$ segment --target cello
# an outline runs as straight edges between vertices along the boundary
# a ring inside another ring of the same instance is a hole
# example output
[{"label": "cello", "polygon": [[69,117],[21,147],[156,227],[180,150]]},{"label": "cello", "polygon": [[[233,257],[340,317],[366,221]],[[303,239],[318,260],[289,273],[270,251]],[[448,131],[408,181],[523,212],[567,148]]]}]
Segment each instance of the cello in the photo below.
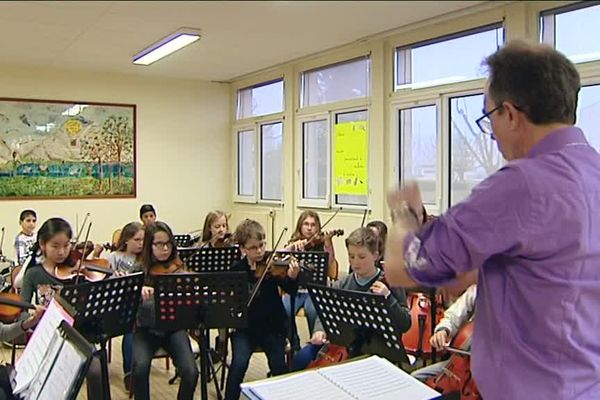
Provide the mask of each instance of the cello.
[{"label": "cello", "polygon": [[473,322],[471,321],[462,327],[446,349],[453,353],[447,363],[443,370],[438,376],[427,379],[425,383],[429,386],[443,394],[460,393],[460,400],[482,400],[472,375],[470,364],[470,352],[464,350],[470,347],[470,343],[473,330]]},{"label": "cello", "polygon": [[[417,357],[427,358],[431,358],[433,353],[433,349],[430,342],[433,330],[443,317],[444,308],[441,295],[435,294],[431,290],[431,293],[421,292],[412,292],[407,294],[407,303],[411,317],[411,327],[403,336],[403,341],[406,352]],[[432,321],[433,308],[432,301],[432,297],[435,302],[435,322]]]}]

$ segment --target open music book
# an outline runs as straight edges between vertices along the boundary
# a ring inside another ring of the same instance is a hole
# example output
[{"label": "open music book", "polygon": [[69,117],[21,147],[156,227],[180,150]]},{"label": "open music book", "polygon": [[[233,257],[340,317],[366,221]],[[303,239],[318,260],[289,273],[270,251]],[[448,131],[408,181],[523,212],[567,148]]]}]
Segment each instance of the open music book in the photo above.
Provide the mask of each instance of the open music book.
[{"label": "open music book", "polygon": [[372,356],[368,358],[323,368],[245,384],[241,385],[243,395],[252,400],[293,400],[321,398],[331,400],[395,400],[399,399],[428,400],[441,398],[441,394],[415,379],[383,358],[376,356]]},{"label": "open music book", "polygon": [[56,334],[58,328],[62,321],[66,321],[69,325],[73,324],[74,319],[55,299],[50,304],[39,322],[21,356],[17,361],[15,366],[16,374],[15,378],[16,383],[13,389],[15,394],[21,394],[27,390],[31,384],[43,363],[48,351],[56,349],[55,345],[58,345],[59,338]]}]

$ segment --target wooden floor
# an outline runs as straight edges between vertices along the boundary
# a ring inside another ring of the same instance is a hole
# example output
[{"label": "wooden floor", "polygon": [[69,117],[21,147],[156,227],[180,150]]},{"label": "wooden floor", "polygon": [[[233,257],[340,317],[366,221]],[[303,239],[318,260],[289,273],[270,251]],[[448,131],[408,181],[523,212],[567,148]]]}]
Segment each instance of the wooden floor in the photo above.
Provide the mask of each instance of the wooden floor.
[{"label": "wooden floor", "polygon": [[[151,372],[151,399],[163,399],[167,400],[176,399],[179,380],[172,385],[167,384],[169,380],[174,374],[174,367],[171,362],[169,371],[166,368],[166,363],[164,358],[154,360]],[[128,399],[128,394],[124,388],[122,367],[121,346],[121,337],[112,339],[112,359],[109,365],[109,377],[111,385],[111,398],[114,400],[123,400]],[[265,378],[268,370],[266,358],[263,353],[255,353],[252,357],[248,371],[245,378],[246,382]],[[302,344],[308,341],[308,330],[305,318],[297,318],[297,323]],[[11,353],[11,349],[3,345],[0,348],[0,358],[2,362],[10,363]],[[78,396],[77,400],[87,400],[87,390],[85,381]],[[214,386],[211,382],[209,385],[209,399],[217,399]],[[198,400],[200,398],[199,381],[195,396]],[[216,329],[211,334],[211,344],[214,343],[214,337],[216,334]]]}]

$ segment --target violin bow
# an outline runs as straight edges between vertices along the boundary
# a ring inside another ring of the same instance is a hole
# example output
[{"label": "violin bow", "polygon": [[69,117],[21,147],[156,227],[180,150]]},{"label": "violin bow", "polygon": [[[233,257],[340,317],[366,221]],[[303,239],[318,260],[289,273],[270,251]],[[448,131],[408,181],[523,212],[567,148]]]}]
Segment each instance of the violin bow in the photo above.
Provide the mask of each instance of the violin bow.
[{"label": "violin bow", "polygon": [[[84,258],[85,258],[85,252],[87,245],[92,224],[91,220],[87,228],[84,245],[81,256],[80,262],[78,266],[75,280],[75,284],[79,284],[80,271],[82,267]],[[83,224],[82,226],[82,231],[83,229]]]},{"label": "violin bow", "polygon": [[366,223],[366,218],[369,211],[368,208],[365,208],[362,219],[361,224],[361,228],[364,227],[365,221]]},{"label": "violin bow", "polygon": [[314,234],[307,239],[306,238],[307,242],[312,242],[310,241],[319,235],[322,234],[323,230],[324,227],[331,222],[336,215],[342,210],[342,207],[340,207],[335,211],[336,212],[332,215],[322,224],[320,229],[319,232],[314,233]]},{"label": "violin bow", "polygon": [[3,244],[5,236],[5,228],[4,225],[1,229],[0,247],[0,257],[4,256],[3,255]]},{"label": "violin bow", "polygon": [[88,211],[85,216],[83,221],[81,227],[77,227],[77,232],[74,242],[75,240],[75,244],[77,244],[82,233],[88,218],[89,218],[91,214]]},{"label": "violin bow", "polygon": [[255,286],[252,292],[249,300],[246,307],[250,307],[258,291],[268,272],[268,266],[276,251],[275,250],[278,246],[282,239],[284,234],[287,232],[288,228],[284,227],[271,253],[267,258],[266,263],[266,267],[259,280]]}]

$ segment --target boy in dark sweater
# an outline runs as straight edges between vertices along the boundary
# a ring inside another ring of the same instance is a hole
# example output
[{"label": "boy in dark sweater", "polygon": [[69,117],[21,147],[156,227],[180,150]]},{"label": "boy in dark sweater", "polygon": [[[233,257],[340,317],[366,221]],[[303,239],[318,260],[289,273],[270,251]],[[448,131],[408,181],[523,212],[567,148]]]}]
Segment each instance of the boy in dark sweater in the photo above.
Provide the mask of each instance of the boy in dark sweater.
[{"label": "boy in dark sweater", "polygon": [[[299,270],[297,263],[292,262],[285,278],[279,279],[268,275],[262,282],[248,310],[248,326],[233,333],[231,337],[233,357],[228,375],[225,400],[237,400],[240,395],[240,385],[243,381],[252,353],[259,347],[265,351],[271,373],[276,376],[287,372],[287,367],[285,363],[285,343],[288,326],[288,320],[279,291],[279,287],[288,293],[294,293],[297,289],[297,278]],[[247,271],[249,288],[253,290],[259,279],[256,272],[257,264],[263,261],[265,254],[265,234],[263,228],[258,222],[246,219],[237,227],[234,236],[244,256],[241,260],[232,266],[231,271]]]}]

